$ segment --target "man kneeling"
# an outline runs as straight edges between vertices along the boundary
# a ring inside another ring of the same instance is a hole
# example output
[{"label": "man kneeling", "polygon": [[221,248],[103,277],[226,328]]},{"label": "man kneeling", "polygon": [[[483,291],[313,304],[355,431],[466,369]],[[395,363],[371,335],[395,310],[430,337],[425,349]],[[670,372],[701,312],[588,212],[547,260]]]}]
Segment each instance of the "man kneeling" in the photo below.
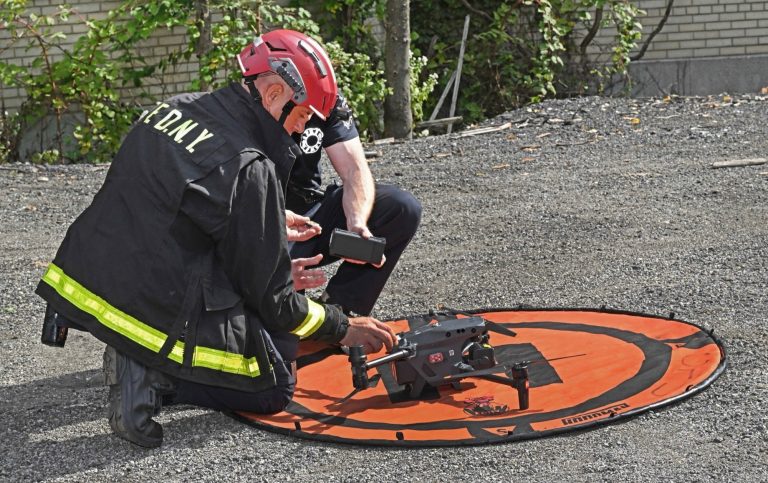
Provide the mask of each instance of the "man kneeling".
[{"label": "man kneeling", "polygon": [[298,129],[313,116],[328,116],[338,94],[333,69],[321,45],[299,32],[278,29],[259,37],[236,57],[244,80],[211,93],[182,94],[144,112],[124,141],[91,205],[75,220],[36,290],[48,303],[46,322],[86,330],[108,345],[103,357],[106,382],[110,387],[109,421],[113,430],[123,438],[149,448],[162,444],[162,427],[152,420],[164,403],[189,403],[212,408],[270,413],[282,410],[292,398],[298,340],[307,338],[346,345],[364,345],[369,352],[392,347],[396,336],[385,324],[368,317],[349,318],[335,306],[318,304],[294,290],[287,240],[305,240],[319,233],[319,228],[285,209],[284,190],[298,147],[278,121],[286,110],[293,112]]}]

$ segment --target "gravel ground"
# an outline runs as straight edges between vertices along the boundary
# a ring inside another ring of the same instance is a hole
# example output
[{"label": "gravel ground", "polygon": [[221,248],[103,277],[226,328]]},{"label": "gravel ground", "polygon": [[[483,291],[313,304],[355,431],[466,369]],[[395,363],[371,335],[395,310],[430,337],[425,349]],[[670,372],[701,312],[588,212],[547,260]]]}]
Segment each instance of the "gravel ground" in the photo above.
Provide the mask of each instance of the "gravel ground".
[{"label": "gravel ground", "polygon": [[0,167],[0,321],[0,481],[104,481],[509,481],[768,481],[768,231],[768,164],[712,170],[713,162],[765,157],[768,150],[768,98],[749,96],[631,100],[594,98],[552,101],[502,115],[490,124],[512,123],[506,130],[475,136],[436,136],[399,144],[374,146],[381,153],[370,161],[377,180],[396,183],[415,193],[425,206],[422,226],[378,304],[376,315],[381,319],[427,311],[441,303],[462,309],[523,304],[545,307],[606,307],[664,315],[673,310],[679,318],[715,329],[728,349],[729,368],[710,388],[683,402],[617,424],[540,440],[470,448],[416,449],[372,448],[304,441],[255,429],[215,412],[181,407],[162,412],[166,443],[158,450],[142,450],[111,435],[105,416],[106,391],[100,379],[102,344],[86,334],[72,332],[64,350],[49,348],[38,343],[43,305],[32,291],[70,223],[90,201],[107,173],[104,166],[53,166],[7,165]]}]

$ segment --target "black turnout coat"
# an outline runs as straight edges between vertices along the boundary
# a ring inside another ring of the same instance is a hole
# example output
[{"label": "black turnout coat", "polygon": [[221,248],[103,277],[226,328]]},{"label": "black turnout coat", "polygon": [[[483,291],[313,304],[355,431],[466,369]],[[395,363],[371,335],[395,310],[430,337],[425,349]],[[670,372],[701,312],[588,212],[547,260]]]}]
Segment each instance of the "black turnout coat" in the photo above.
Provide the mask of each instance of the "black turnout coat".
[{"label": "black turnout coat", "polygon": [[272,364],[289,355],[277,353],[268,335],[278,333],[336,342],[345,335],[348,320],[335,306],[323,306],[294,291],[287,248],[284,206],[285,187],[296,153],[296,145],[281,127],[241,86],[235,84],[211,93],[183,94],[144,112],[123,143],[91,205],[71,225],[57,253],[36,290],[54,309],[104,342],[147,365],[178,377],[213,385],[248,391],[262,390],[276,384]]}]

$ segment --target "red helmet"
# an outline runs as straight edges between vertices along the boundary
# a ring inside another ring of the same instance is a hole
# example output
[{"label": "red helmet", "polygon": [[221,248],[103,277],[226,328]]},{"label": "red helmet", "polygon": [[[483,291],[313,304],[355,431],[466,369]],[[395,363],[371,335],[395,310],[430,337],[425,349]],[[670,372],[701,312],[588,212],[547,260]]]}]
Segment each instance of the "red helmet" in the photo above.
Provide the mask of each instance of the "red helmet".
[{"label": "red helmet", "polygon": [[337,93],[337,86],[334,71],[327,53],[315,40],[299,32],[288,30],[274,30],[258,37],[237,56],[238,61],[243,77],[247,80],[255,79],[258,75],[270,72],[278,74],[290,87],[295,92],[292,100],[294,104],[308,107],[324,120],[328,117],[335,104]]}]

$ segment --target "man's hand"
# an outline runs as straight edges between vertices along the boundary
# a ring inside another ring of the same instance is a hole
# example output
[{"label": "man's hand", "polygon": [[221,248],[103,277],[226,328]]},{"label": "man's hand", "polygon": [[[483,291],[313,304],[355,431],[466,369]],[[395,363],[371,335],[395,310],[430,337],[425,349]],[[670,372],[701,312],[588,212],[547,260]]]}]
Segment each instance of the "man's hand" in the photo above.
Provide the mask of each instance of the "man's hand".
[{"label": "man's hand", "polygon": [[301,290],[317,288],[325,284],[327,280],[324,272],[320,269],[314,269],[308,270],[306,267],[317,265],[323,258],[322,253],[310,258],[299,258],[291,261],[291,274],[295,290]]},{"label": "man's hand", "polygon": [[[373,235],[365,224],[356,223],[348,219],[347,230],[358,234],[365,239],[368,239],[373,236]],[[347,262],[360,265],[364,265],[368,263],[364,261],[347,258],[342,258]],[[382,254],[382,260],[378,263],[372,263],[370,264],[376,268],[381,268],[386,261],[386,256]]]},{"label": "man's hand", "polygon": [[363,346],[365,354],[377,353],[384,345],[389,352],[397,343],[397,338],[395,333],[392,328],[376,319],[371,317],[355,317],[349,319],[349,326],[345,337],[340,341],[341,345],[350,346],[356,346],[358,345]]},{"label": "man's hand", "polygon": [[299,242],[308,240],[320,234],[322,230],[320,225],[312,221],[307,217],[299,215],[289,210],[285,210],[286,218],[286,222],[287,238],[289,242]]}]

